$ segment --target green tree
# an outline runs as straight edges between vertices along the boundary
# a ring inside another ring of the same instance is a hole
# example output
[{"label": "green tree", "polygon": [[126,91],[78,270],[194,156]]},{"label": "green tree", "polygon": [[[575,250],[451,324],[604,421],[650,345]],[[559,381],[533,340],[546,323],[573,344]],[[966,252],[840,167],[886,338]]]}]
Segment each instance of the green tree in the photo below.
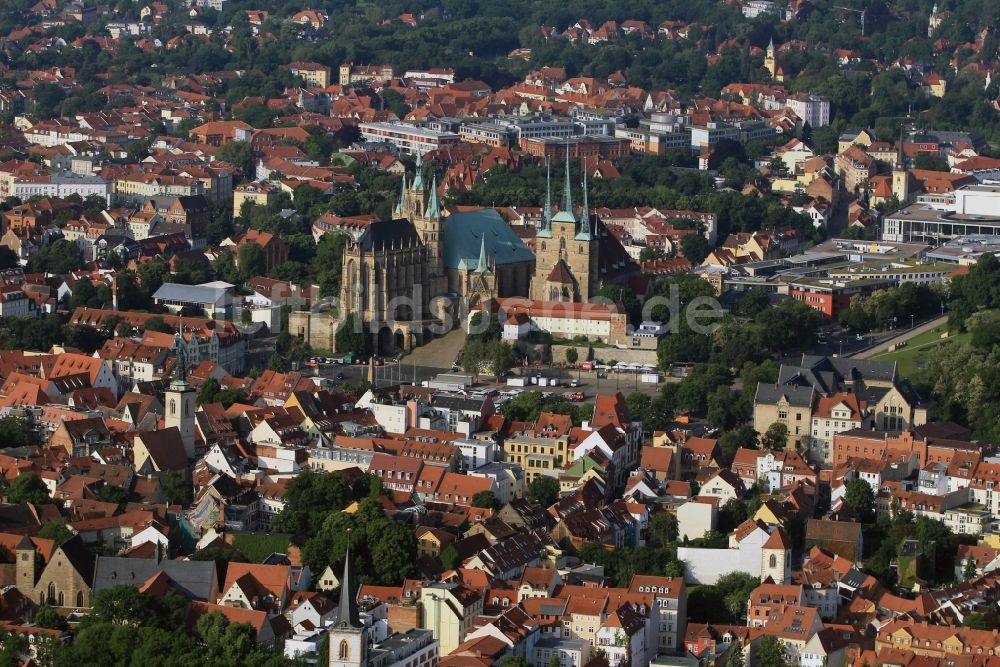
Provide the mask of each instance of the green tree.
[{"label": "green tree", "polygon": [[336,352],[341,353],[349,353],[359,356],[367,356],[371,351],[371,337],[364,329],[363,325],[353,313],[345,317],[336,332],[335,337]]},{"label": "green tree", "polygon": [[511,656],[506,658],[500,663],[501,667],[533,667],[531,663],[523,658]]},{"label": "green tree", "polygon": [[511,345],[505,341],[493,341],[487,345],[488,358],[492,374],[498,379],[512,369],[517,361],[517,357]]},{"label": "green tree", "polygon": [[449,543],[442,548],[439,554],[439,561],[443,570],[446,571],[456,569],[460,564],[459,554],[453,544]]},{"label": "green tree", "polygon": [[238,252],[238,261],[241,277],[245,281],[258,276],[263,276],[266,271],[266,264],[264,252],[262,247],[256,243],[248,243],[240,244]]},{"label": "green tree", "polygon": [[751,425],[746,424],[735,429],[725,432],[718,438],[718,443],[723,452],[731,456],[740,448],[756,448],[758,435]]},{"label": "green tree", "polygon": [[874,519],[875,515],[875,497],[872,488],[868,482],[860,478],[856,478],[847,483],[845,491],[845,504],[863,521],[870,521]]},{"label": "green tree", "polygon": [[490,490],[486,490],[475,493],[471,500],[471,506],[479,508],[493,508],[497,506],[498,502],[494,493]]},{"label": "green tree", "polygon": [[252,179],[255,173],[253,152],[249,143],[245,141],[231,141],[220,147],[216,156],[218,160],[226,162],[232,165],[240,171],[246,179]]},{"label": "green tree", "polygon": [[665,547],[676,542],[678,537],[678,522],[675,515],[665,512],[659,512],[652,517],[649,528],[648,541],[651,547]]},{"label": "green tree", "polygon": [[66,630],[68,626],[66,619],[47,604],[42,604],[36,611],[34,615],[34,623],[40,627],[61,630]]},{"label": "green tree", "polygon": [[180,473],[174,470],[169,470],[163,479],[162,490],[164,497],[168,503],[186,506],[192,502],[193,498],[193,489],[191,483],[185,479]]},{"label": "green tree", "polygon": [[72,538],[75,534],[64,521],[54,521],[46,524],[37,532],[36,537],[53,540],[57,545],[65,542]]},{"label": "green tree", "polygon": [[470,332],[468,336],[469,339],[477,339],[484,342],[500,340],[502,336],[503,328],[497,316],[481,311],[474,313],[470,321]]},{"label": "green tree", "polygon": [[774,635],[763,635],[752,649],[753,664],[760,667],[784,667],[788,664],[783,643]]},{"label": "green tree", "polygon": [[160,316],[154,316],[146,321],[144,325],[144,330],[163,333],[173,333],[173,328]]},{"label": "green tree", "polygon": [[701,234],[687,234],[681,240],[681,252],[693,265],[698,266],[708,255],[711,249],[706,239]]},{"label": "green tree", "polygon": [[570,364],[575,364],[579,357],[578,351],[575,347],[571,347],[566,350],[565,355],[566,361]]},{"label": "green tree", "polygon": [[543,508],[547,508],[556,502],[559,497],[560,487],[557,479],[546,475],[538,475],[529,485],[527,491],[527,496],[530,500]]},{"label": "green tree", "polygon": [[48,273],[63,275],[81,268],[83,264],[82,253],[75,242],[64,239],[58,239],[49,246],[43,248],[28,260],[27,271],[34,273]]},{"label": "green tree", "polygon": [[977,576],[977,564],[975,560],[972,556],[968,556],[963,571],[963,579],[967,581],[973,579]]},{"label": "green tree", "polygon": [[966,615],[961,624],[965,627],[981,630],[991,630],[996,627],[995,618],[993,619],[983,613],[974,612]]},{"label": "green tree", "polygon": [[352,498],[351,488],[346,478],[338,472],[317,473],[307,469],[291,479],[286,487],[284,508],[274,521],[275,530],[285,533],[315,535],[324,523],[327,513],[344,508]]},{"label": "green tree", "polygon": [[323,235],[318,242],[312,265],[316,273],[322,296],[339,296],[341,286],[342,260],[344,249],[351,238],[346,234],[342,233],[329,233]]},{"label": "green tree", "polygon": [[21,447],[29,444],[30,440],[26,421],[22,418],[13,414],[0,418],[0,442],[4,448]]},{"label": "green tree", "polygon": [[776,451],[780,451],[785,449],[787,445],[788,431],[787,425],[781,422],[775,422],[770,425],[761,438],[761,446],[765,449]]},{"label": "green tree", "polygon": [[38,474],[30,472],[18,475],[10,484],[8,492],[8,501],[14,504],[23,504],[27,503],[42,504],[52,502],[48,489]]},{"label": "green tree", "polygon": [[218,381],[214,378],[208,378],[202,385],[198,392],[196,399],[196,404],[200,406],[217,402],[221,387]]},{"label": "green tree", "polygon": [[[413,571],[416,558],[416,541],[414,532],[408,527],[400,522],[386,518],[380,526],[369,527],[368,547],[373,565],[375,580],[384,585],[400,585]],[[379,506],[380,517],[386,517]],[[370,499],[362,502],[378,503]],[[377,527],[377,533],[371,529]]]},{"label": "green tree", "polygon": [[92,598],[92,609],[86,620],[87,624],[107,623],[113,625],[122,625],[135,626],[155,624],[161,619],[156,597],[149,594],[140,592],[137,588],[125,585],[105,589],[95,594]]},{"label": "green tree", "polygon": [[104,484],[99,490],[96,496],[98,501],[117,504],[123,504],[128,502],[130,498],[130,493],[125,489],[109,484]]}]

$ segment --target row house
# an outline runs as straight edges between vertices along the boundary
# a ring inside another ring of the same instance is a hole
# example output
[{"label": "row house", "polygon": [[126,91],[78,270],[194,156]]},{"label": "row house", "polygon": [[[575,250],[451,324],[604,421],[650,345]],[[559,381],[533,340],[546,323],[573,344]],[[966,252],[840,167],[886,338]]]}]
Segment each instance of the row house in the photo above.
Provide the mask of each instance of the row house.
[{"label": "row house", "polygon": [[617,501],[603,508],[588,508],[561,519],[552,529],[552,538],[558,542],[568,540],[578,547],[588,542],[602,545],[606,548],[613,549],[638,546],[638,534],[637,523],[629,512],[624,501]]},{"label": "row house", "polygon": [[786,451],[769,451],[741,448],[736,452],[730,469],[740,477],[748,488],[760,481],[765,482],[769,491],[776,490],[800,481],[818,482],[815,470],[807,464],[800,453],[792,450]]},{"label": "row house", "polygon": [[103,347],[94,353],[95,357],[103,360],[110,365],[117,382],[117,390],[119,394],[131,391],[138,382],[150,382],[168,377],[176,361],[169,348],[145,345],[126,338],[117,337],[106,341]]},{"label": "row house", "polygon": [[491,579],[519,579],[526,567],[539,567],[547,558],[550,547],[556,547],[551,536],[541,531],[533,531],[517,534],[490,546],[477,553],[463,563],[466,568],[483,570]]}]

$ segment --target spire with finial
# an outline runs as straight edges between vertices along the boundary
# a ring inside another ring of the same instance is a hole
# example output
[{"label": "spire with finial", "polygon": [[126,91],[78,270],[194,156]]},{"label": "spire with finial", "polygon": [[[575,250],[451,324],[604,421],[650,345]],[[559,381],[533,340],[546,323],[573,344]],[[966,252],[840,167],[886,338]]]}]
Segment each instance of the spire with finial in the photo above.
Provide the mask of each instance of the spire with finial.
[{"label": "spire with finial", "polygon": [[407,189],[407,180],[405,171],[403,172],[400,196],[394,211],[394,215],[401,217],[404,213],[405,194]]},{"label": "spire with finial", "polygon": [[422,155],[418,152],[416,162],[416,170],[411,189],[416,192],[421,192],[424,190],[424,186],[422,172]]},{"label": "spire with finial", "polygon": [[174,343],[176,359],[174,378],[171,384],[187,385],[186,374],[186,362],[184,348],[183,325],[182,315],[178,315],[178,324],[174,339]]},{"label": "spire with finial", "polygon": [[551,162],[547,159],[547,176],[546,199],[544,215],[544,225],[547,230],[553,216],[552,205],[551,176]]},{"label": "spire with finial", "polygon": [[552,197],[551,170],[551,161],[546,157],[546,197],[542,220],[536,234],[538,236],[548,237],[551,236],[551,223],[553,218]]},{"label": "spire with finial", "polygon": [[481,245],[479,259],[475,273],[480,274],[484,274],[488,272],[489,268],[485,243],[485,232],[481,238]]},{"label": "spire with finial", "polygon": [[441,216],[439,199],[438,195],[436,179],[436,174],[432,179],[432,185],[429,193],[427,206],[424,213],[424,217],[430,219],[438,218]]},{"label": "spire with finial", "polygon": [[896,163],[895,168],[901,170],[905,168],[904,145],[904,128],[901,124],[899,134],[899,143],[897,149]]},{"label": "spire with finial", "polygon": [[343,574],[340,583],[339,605],[335,611],[333,628],[353,628],[357,629],[361,627],[356,597],[351,580],[350,557],[351,529],[348,529],[347,534],[348,545],[345,555]]},{"label": "spire with finial", "polygon": [[572,215],[574,211],[573,210],[570,171],[570,155],[569,146],[567,143],[566,151],[565,174],[565,179],[563,201],[563,210]]},{"label": "spire with finial", "polygon": [[585,163],[584,163],[582,171],[583,171],[583,208],[581,220],[581,227],[579,235],[589,237],[591,233],[589,208],[587,178],[587,171]]}]

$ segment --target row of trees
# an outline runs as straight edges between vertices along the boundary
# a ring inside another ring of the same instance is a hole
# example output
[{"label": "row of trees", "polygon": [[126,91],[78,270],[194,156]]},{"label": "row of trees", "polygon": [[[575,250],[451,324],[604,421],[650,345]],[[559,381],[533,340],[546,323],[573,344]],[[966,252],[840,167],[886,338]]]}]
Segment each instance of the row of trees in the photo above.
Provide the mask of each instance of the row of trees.
[{"label": "row of trees", "polygon": [[944,299],[943,288],[936,284],[932,285],[905,283],[898,287],[877,291],[869,295],[855,295],[850,302],[850,307],[840,313],[840,323],[854,331],[865,333],[870,331],[906,327],[931,315],[935,315],[942,311]]},{"label": "row of trees", "polygon": [[[172,664],[184,665],[209,664],[225,667],[279,667],[286,664],[280,651],[258,648],[256,640],[256,631],[248,624],[231,623],[219,612],[202,615],[190,632],[185,623],[186,600],[176,592],[157,597],[129,586],[120,586],[101,591],[94,596],[92,610],[81,622],[71,643],[42,638],[35,647],[38,653],[36,662],[43,665],[162,664],[167,656]],[[65,628],[65,620],[44,606],[35,619],[45,627]],[[3,651],[7,654],[16,644],[9,635],[3,639]],[[3,664],[16,664],[15,659]]]}]

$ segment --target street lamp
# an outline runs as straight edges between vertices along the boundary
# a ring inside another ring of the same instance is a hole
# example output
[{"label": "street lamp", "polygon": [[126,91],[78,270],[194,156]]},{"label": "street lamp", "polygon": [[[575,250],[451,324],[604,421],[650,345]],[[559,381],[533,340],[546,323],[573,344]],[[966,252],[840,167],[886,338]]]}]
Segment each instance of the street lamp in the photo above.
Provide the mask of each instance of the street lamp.
[{"label": "street lamp", "polygon": [[914,327],[914,314],[911,313],[911,331]]}]

